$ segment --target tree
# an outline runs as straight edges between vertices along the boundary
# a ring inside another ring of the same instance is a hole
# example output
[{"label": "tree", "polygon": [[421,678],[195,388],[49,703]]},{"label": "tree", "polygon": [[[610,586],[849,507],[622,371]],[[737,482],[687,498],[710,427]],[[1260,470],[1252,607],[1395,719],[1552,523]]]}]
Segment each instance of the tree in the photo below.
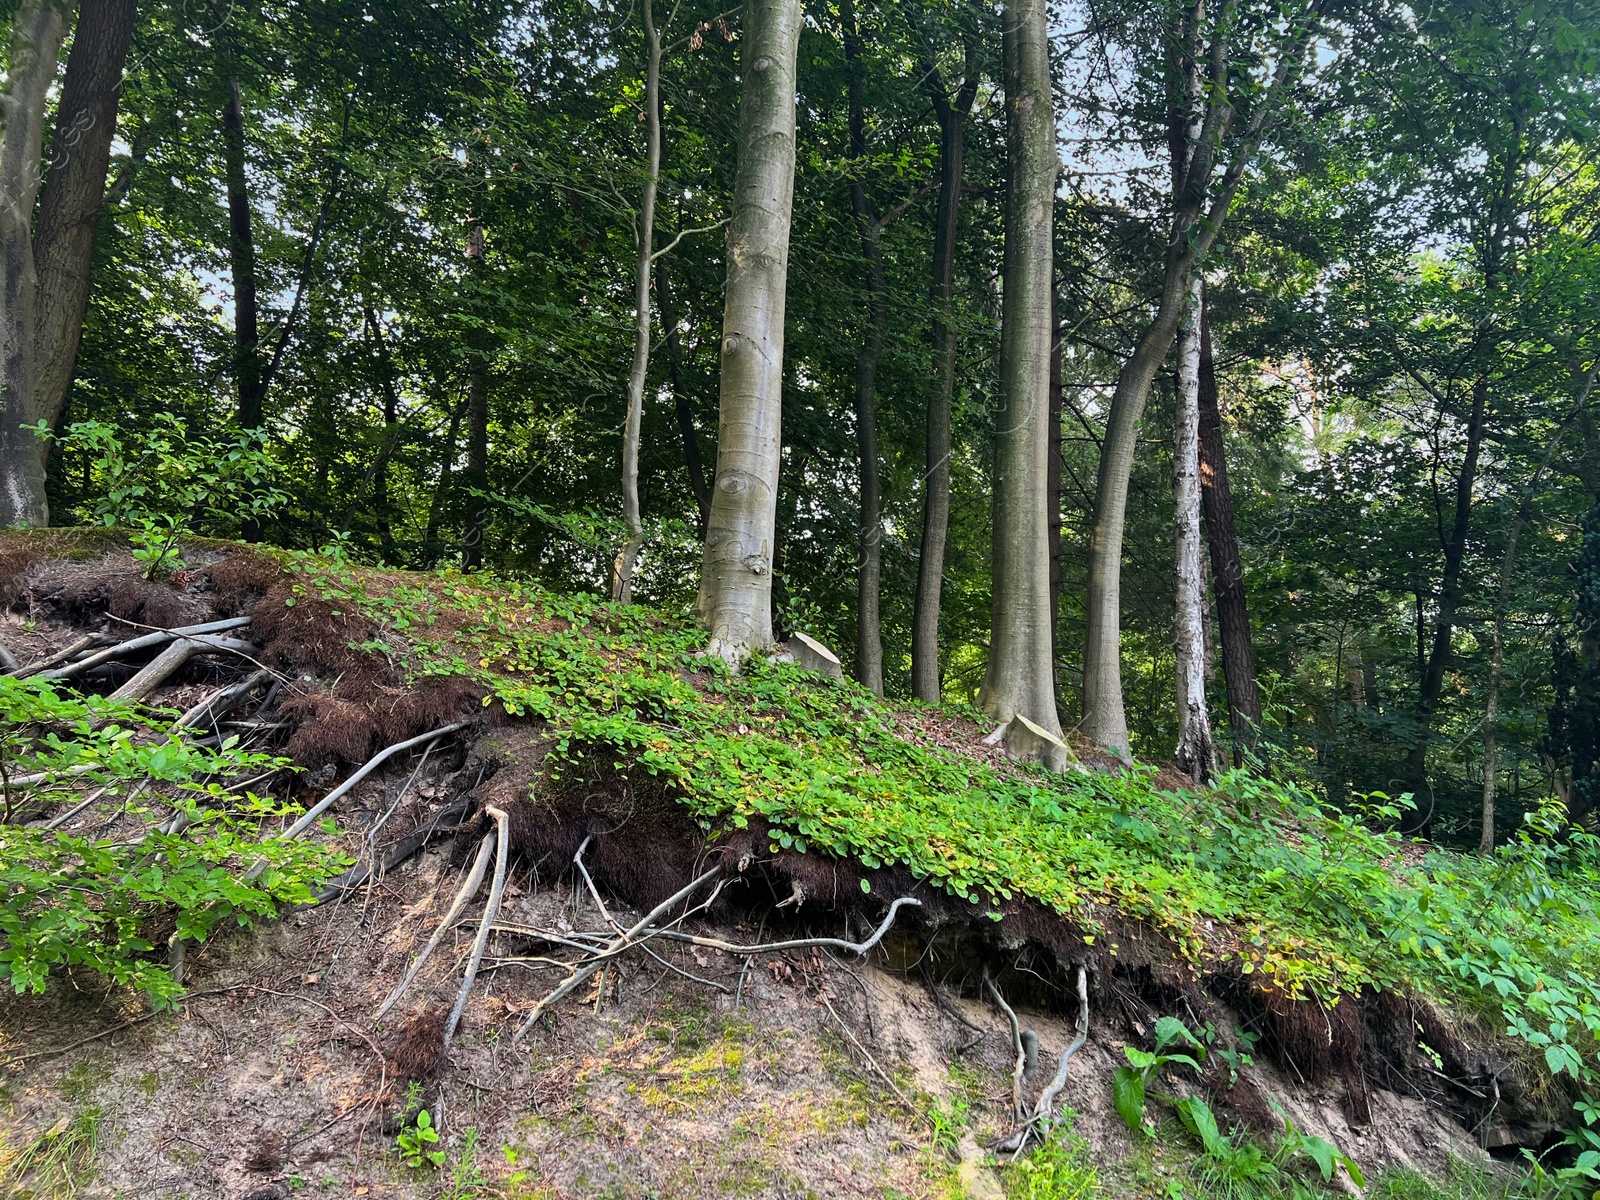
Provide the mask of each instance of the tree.
[{"label": "tree", "polygon": [[995,721],[1014,724],[1022,716],[1051,737],[1031,752],[1058,770],[1066,762],[1056,707],[1049,574],[1047,493],[1050,354],[1053,342],[1053,203],[1058,170],[1044,0],[1009,0],[1003,11],[1006,92],[1008,177],[1000,368],[1002,403],[996,430],[989,659],[980,704]]},{"label": "tree", "polygon": [[721,351],[721,388],[715,480],[707,524],[697,609],[710,632],[709,652],[733,663],[772,644],[770,603],[781,436],[784,321],[795,160],[795,74],[801,18],[798,0],[747,0],[741,63],[744,74],[740,104],[738,162],[727,250],[727,283]]},{"label": "tree", "polygon": [[952,408],[960,346],[956,320],[954,271],[965,170],[967,126],[981,78],[980,47],[975,12],[968,12],[962,28],[964,59],[961,83],[952,96],[930,49],[925,51],[921,80],[939,124],[938,195],[934,234],[932,285],[934,373],[926,408],[922,524],[912,639],[912,691],[918,699],[935,704],[943,698],[939,651],[941,597],[950,513]]},{"label": "tree", "polygon": [[[1223,0],[1208,28],[1203,4],[1174,11],[1173,28],[1162,35],[1192,62],[1205,62],[1205,109],[1185,168],[1172,193],[1171,224],[1156,311],[1122,368],[1112,397],[1099,468],[1087,590],[1087,627],[1084,657],[1084,732],[1100,745],[1126,755],[1129,747],[1120,668],[1121,556],[1128,490],[1139,424],[1155,374],[1173,344],[1188,295],[1189,280],[1220,234],[1239,188],[1265,136],[1284,113],[1299,82],[1306,53],[1321,23],[1324,0],[1286,14],[1282,34],[1270,18],[1247,41],[1251,56],[1269,72],[1267,79],[1233,78],[1231,71],[1241,0]],[[1243,122],[1234,122],[1244,94],[1259,89]],[[1212,177],[1226,156],[1226,166],[1217,180]]]},{"label": "tree", "polygon": [[54,79],[66,23],[62,4],[25,0],[14,13],[0,158],[0,363],[0,524],[45,525],[50,520],[45,488],[45,441],[24,427],[41,421],[54,426],[65,402],[79,345],[123,72],[135,15],[135,0],[84,0],[63,84],[42,198],[40,146],[48,90]]}]

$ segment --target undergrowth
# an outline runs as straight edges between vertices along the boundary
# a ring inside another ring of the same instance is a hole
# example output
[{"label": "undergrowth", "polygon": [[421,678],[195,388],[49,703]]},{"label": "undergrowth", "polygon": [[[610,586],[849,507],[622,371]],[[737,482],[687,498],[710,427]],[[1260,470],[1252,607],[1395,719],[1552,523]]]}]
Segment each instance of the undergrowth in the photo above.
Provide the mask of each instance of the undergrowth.
[{"label": "undergrowth", "polygon": [[1391,832],[1400,804],[1378,795],[1352,813],[1330,807],[1299,787],[1234,770],[1205,792],[1161,790],[1149,770],[1051,775],[1037,769],[1005,768],[926,742],[912,723],[926,709],[884,703],[853,683],[824,681],[785,664],[754,660],[737,676],[699,653],[704,638],[688,620],[491,576],[377,574],[323,556],[290,555],[298,593],[354,607],[382,628],[366,648],[384,650],[410,678],[452,675],[474,679],[511,714],[544,719],[559,734],[558,771],[600,757],[637,776],[654,775],[679,795],[710,835],[760,819],[769,824],[775,847],[857,858],[869,868],[896,863],[998,920],[1005,902],[1025,896],[1092,929],[1108,909],[1141,919],[1167,936],[1194,968],[1260,973],[1287,996],[1332,999],[1365,987],[1408,987],[1470,1010],[1525,1046],[1552,1073],[1594,1088],[1600,1035],[1600,945],[1593,936],[1600,862],[1596,839],[1543,813],[1488,859],[1426,848]]}]

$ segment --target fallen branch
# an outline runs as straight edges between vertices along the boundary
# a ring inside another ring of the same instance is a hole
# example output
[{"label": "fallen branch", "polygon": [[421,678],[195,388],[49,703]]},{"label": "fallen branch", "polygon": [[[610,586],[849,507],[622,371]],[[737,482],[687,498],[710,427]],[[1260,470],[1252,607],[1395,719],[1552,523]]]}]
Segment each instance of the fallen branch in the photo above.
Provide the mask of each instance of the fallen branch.
[{"label": "fallen branch", "polygon": [[310,809],[287,830],[277,836],[279,840],[294,840],[314,823],[324,811],[395,754],[432,741],[466,727],[466,722],[455,722],[428,733],[391,745],[377,753],[341,784],[332,790]]},{"label": "fallen branch", "polygon": [[88,634],[62,649],[42,659],[5,672],[16,678],[26,678],[64,662],[101,641],[103,634]]},{"label": "fallen branch", "polygon": [[375,1013],[373,1021],[380,1020],[404,995],[415,978],[479,887],[485,874],[489,858],[494,852],[497,836],[491,833],[480,845],[478,853],[468,876],[458,891],[449,909],[422,952],[412,964],[399,984]]},{"label": "fallen branch", "polygon": [[467,968],[454,1005],[447,1020],[443,1036],[444,1049],[448,1049],[462,1015],[481,962],[491,927],[498,914],[506,879],[509,854],[509,818],[505,810],[487,805],[484,812],[495,819],[498,827],[498,841],[495,875]]},{"label": "fallen branch", "polygon": [[63,679],[83,672],[101,664],[139,651],[163,645],[177,638],[221,633],[250,624],[250,617],[236,617],[180,628],[159,630],[119,643],[59,668],[40,672],[40,677],[48,679]]},{"label": "fallen branch", "polygon": [[240,681],[225,687],[189,709],[174,724],[173,729],[196,727],[204,720],[214,720],[223,716],[240,706],[258,685],[274,677],[273,673],[264,669],[259,669]]},{"label": "fallen branch", "polygon": [[201,635],[173,640],[163,651],[107,697],[112,700],[140,700],[146,697],[180,669],[196,654],[212,651],[234,652],[248,658],[260,649],[254,643],[215,635]]}]

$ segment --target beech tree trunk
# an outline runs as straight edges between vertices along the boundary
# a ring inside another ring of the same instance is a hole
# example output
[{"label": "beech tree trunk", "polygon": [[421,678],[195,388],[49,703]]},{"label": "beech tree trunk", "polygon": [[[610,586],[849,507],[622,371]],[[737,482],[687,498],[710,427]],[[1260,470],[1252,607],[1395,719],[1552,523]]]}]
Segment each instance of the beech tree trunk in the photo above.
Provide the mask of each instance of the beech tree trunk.
[{"label": "beech tree trunk", "polygon": [[[1174,190],[1172,225],[1156,312],[1120,373],[1110,406],[1099,468],[1086,595],[1087,620],[1084,668],[1084,713],[1081,729],[1100,746],[1128,758],[1130,751],[1120,672],[1120,572],[1128,490],[1139,427],[1153,379],[1172,346],[1186,301],[1189,277],[1205,259],[1223,227],[1239,187],[1269,127],[1289,101],[1327,0],[1315,0],[1285,31],[1271,85],[1255,100],[1221,179],[1211,186],[1218,151],[1237,114],[1228,83],[1229,59],[1228,40],[1237,7],[1236,0],[1227,0],[1216,8],[1206,69],[1206,108],[1187,163]],[[1193,23],[1179,31],[1180,42],[1193,45],[1191,58],[1200,59],[1199,22],[1203,12],[1196,6],[1185,19]]]},{"label": "beech tree trunk", "polygon": [[1242,763],[1243,749],[1253,745],[1262,717],[1242,566],[1235,527],[1208,316],[1202,300],[1200,334],[1199,391],[1199,465],[1201,492],[1207,537],[1235,764]]},{"label": "beech tree trunk", "polygon": [[1173,486],[1175,521],[1175,644],[1178,735],[1174,758],[1177,767],[1200,785],[1209,782],[1216,773],[1216,756],[1207,708],[1205,684],[1204,583],[1202,575],[1199,466],[1200,318],[1202,303],[1202,280],[1196,275],[1189,286],[1187,307],[1177,337],[1177,389],[1174,428]]},{"label": "beech tree trunk", "polygon": [[34,242],[38,287],[36,312],[33,417],[54,425],[65,404],[72,380],[90,286],[93,252],[102,211],[124,70],[136,14],[136,0],[83,0],[75,27],[48,162]]},{"label": "beech tree trunk", "polygon": [[1049,439],[1053,200],[1058,169],[1044,0],[1007,0],[1003,10],[1008,156],[1000,374],[1003,404],[996,428],[990,652],[979,704],[997,721],[1008,722],[1020,714],[1058,739],[1061,731],[1055,700],[1050,608],[1047,493]]},{"label": "beech tree trunk", "polygon": [[1058,647],[1059,608],[1062,579],[1061,543],[1062,520],[1061,481],[1064,462],[1062,453],[1063,380],[1061,359],[1062,339],[1059,292],[1053,283],[1051,291],[1051,339],[1049,355],[1049,392],[1047,466],[1046,481],[1047,541],[1049,561],[1049,602],[1052,654],[1054,658]]},{"label": "beech tree trunk", "polygon": [[771,597],[773,548],[781,447],[781,406],[786,286],[795,166],[795,64],[802,21],[798,0],[747,0],[744,11],[739,146],[732,218],[729,226],[716,472],[696,609],[710,633],[709,651],[733,664],[772,645]]},{"label": "beech tree trunk", "polygon": [[883,658],[880,615],[882,540],[880,478],[875,409],[876,378],[888,325],[887,288],[880,238],[881,226],[871,207],[860,172],[865,160],[864,91],[860,38],[853,0],[840,0],[840,15],[848,74],[848,118],[851,153],[858,169],[850,184],[851,204],[863,255],[868,306],[867,326],[857,357],[854,375],[854,408],[857,422],[859,495],[857,637],[855,668],[856,679],[876,695],[883,695]]},{"label": "beech tree trunk", "polygon": [[0,104],[0,309],[0,528],[14,524],[40,526],[49,523],[45,486],[45,444],[36,433],[24,427],[38,420],[33,410],[34,358],[38,280],[32,225],[41,179],[43,124],[48,92],[56,73],[65,27],[63,8],[46,0],[22,0],[12,19],[11,44]]},{"label": "beech tree trunk", "polygon": [[661,164],[660,33],[654,24],[652,0],[642,0],[642,19],[646,45],[646,71],[644,105],[646,120],[646,171],[636,229],[635,304],[635,343],[628,385],[626,414],[622,448],[622,493],[627,539],[613,566],[612,597],[616,602],[631,604],[636,561],[644,540],[639,494],[639,460],[644,390],[649,364],[652,327],[651,289],[654,254],[654,219]]},{"label": "beech tree trunk", "polygon": [[977,38],[968,36],[963,84],[952,102],[938,71],[931,63],[925,65],[922,78],[940,126],[939,185],[934,235],[932,300],[933,304],[934,381],[927,403],[925,430],[926,461],[918,581],[913,620],[912,653],[913,695],[926,702],[937,703],[942,699],[939,643],[942,579],[950,510],[950,464],[952,408],[959,345],[955,309],[954,260],[959,231],[960,201],[963,186],[966,123],[975,100],[979,78]]}]

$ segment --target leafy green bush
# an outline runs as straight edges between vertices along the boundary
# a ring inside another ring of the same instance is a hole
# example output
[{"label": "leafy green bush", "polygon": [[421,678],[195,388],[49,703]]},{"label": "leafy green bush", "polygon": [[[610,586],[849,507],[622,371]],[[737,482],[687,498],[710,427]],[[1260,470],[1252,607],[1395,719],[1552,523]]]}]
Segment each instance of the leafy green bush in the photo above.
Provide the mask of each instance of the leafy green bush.
[{"label": "leafy green bush", "polygon": [[[19,992],[42,992],[53,969],[82,966],[146,991],[158,1007],[171,1004],[182,993],[163,961],[155,959],[151,931],[166,915],[175,913],[177,939],[200,941],[228,921],[243,926],[310,897],[310,887],[342,865],[328,850],[309,842],[260,841],[265,826],[292,811],[249,791],[237,795],[215,780],[286,766],[285,761],[238,750],[231,739],[218,749],[195,748],[131,706],[97,697],[63,697],[46,681],[0,676],[0,785],[6,816],[0,832],[0,978]],[[130,822],[155,826],[181,808],[195,822],[182,836],[150,832],[140,841],[23,827],[13,822],[66,789],[107,788],[106,802],[121,793],[118,828]],[[257,877],[247,878],[247,870],[259,859],[268,865]],[[42,775],[50,778],[27,786],[15,781]]]},{"label": "leafy green bush", "polygon": [[263,519],[284,503],[287,496],[269,483],[277,468],[265,451],[266,439],[262,431],[245,431],[220,440],[192,433],[184,421],[169,413],[158,413],[151,429],[130,437],[120,427],[96,421],[77,422],[55,436],[42,421],[37,428],[41,437],[57,436],[63,448],[90,455],[100,478],[92,510],[82,515],[101,525],[132,530],[133,552],[147,579],[184,566],[176,551],[180,539],[202,528],[215,533],[239,532],[242,521]]}]

